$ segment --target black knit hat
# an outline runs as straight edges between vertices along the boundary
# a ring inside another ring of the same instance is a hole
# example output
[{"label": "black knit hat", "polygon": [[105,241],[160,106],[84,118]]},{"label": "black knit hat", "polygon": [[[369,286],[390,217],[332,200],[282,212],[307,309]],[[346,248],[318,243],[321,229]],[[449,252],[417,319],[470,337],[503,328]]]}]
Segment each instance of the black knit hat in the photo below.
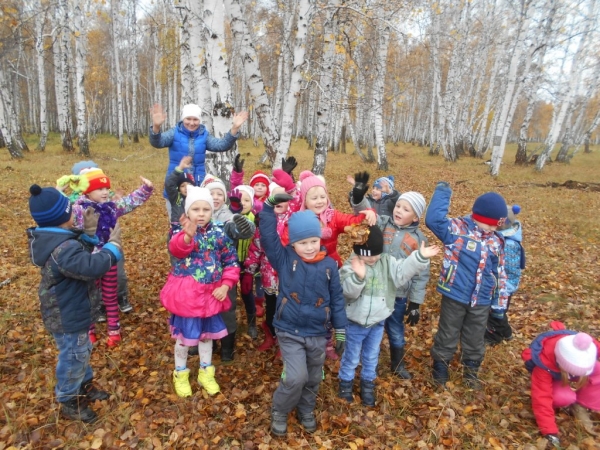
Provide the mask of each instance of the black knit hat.
[{"label": "black knit hat", "polygon": [[186,183],[186,182],[191,184],[194,185],[194,180],[192,175],[188,173],[182,172],[178,177],[177,181],[177,185],[178,189],[181,185],[181,184]]},{"label": "black knit hat", "polygon": [[357,244],[353,245],[353,249],[354,253],[360,256],[375,256],[379,255],[383,253],[383,234],[379,227],[375,226],[369,226],[369,234],[367,240],[364,244]]},{"label": "black knit hat", "polygon": [[39,185],[35,184],[29,188],[31,196],[29,199],[29,206],[31,215],[39,227],[50,227],[62,225],[70,220],[72,212],[71,204],[68,198],[56,189],[52,187],[42,189]]}]

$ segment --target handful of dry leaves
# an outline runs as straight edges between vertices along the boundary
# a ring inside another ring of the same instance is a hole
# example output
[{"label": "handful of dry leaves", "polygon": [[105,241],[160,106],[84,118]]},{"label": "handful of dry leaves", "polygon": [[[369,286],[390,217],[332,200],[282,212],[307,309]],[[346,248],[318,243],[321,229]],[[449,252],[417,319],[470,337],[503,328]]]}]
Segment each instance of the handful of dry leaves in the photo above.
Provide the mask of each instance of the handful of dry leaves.
[{"label": "handful of dry leaves", "polygon": [[345,233],[349,236],[352,243],[358,245],[362,245],[366,243],[370,232],[368,222],[364,221],[359,224],[351,225],[344,228]]}]

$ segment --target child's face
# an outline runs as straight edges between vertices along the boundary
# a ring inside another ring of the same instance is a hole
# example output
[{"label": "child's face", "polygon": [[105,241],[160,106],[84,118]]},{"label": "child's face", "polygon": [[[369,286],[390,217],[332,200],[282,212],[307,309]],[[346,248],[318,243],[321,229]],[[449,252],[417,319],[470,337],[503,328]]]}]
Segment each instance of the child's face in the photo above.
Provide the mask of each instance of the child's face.
[{"label": "child's face", "polygon": [[[283,214],[287,212],[288,208],[289,202],[284,202],[279,204],[274,207],[274,212],[277,214]],[[285,189],[281,187],[277,187],[270,193],[273,195],[281,193],[285,193]]]},{"label": "child's face", "polygon": [[267,192],[267,186],[266,184],[261,182],[257,182],[253,187],[255,191],[255,197],[260,198],[264,196]]},{"label": "child's face", "polygon": [[253,205],[253,201],[250,197],[247,192],[242,192],[241,196],[242,214],[246,214],[251,210]]},{"label": "child's face", "polygon": [[394,223],[398,226],[407,226],[419,220],[414,212],[409,202],[405,200],[399,200],[396,204],[393,213],[393,217]]},{"label": "child's face", "polygon": [[99,203],[104,203],[109,201],[109,195],[110,191],[109,188],[104,187],[104,188],[97,189],[86,194],[89,199],[94,202]]},{"label": "child's face", "polygon": [[201,122],[198,118],[194,117],[187,117],[183,119],[183,124],[186,129],[190,131],[194,131],[198,129],[201,123]]},{"label": "child's face", "polygon": [[308,260],[314,259],[320,250],[320,237],[310,237],[305,239],[298,241],[292,244],[292,246],[298,255],[302,258]]},{"label": "child's face", "polygon": [[380,255],[370,256],[360,256],[360,255],[357,257],[367,265],[372,266],[378,261],[379,261],[381,257],[381,253]]},{"label": "child's face", "polygon": [[498,228],[498,226],[496,225],[491,225],[480,222],[476,220],[474,220],[474,221],[478,227],[482,229],[483,231],[490,232],[496,231]]},{"label": "child's face", "polygon": [[329,203],[328,197],[326,192],[324,188],[320,186],[315,186],[308,190],[306,194],[305,201],[305,208],[312,211],[318,215],[324,211],[327,207]]},{"label": "child's face", "polygon": [[181,184],[179,188],[179,191],[182,196],[186,196],[187,194],[187,189],[190,184],[191,186],[191,183],[185,182]]},{"label": "child's face", "polygon": [[375,186],[373,186],[371,193],[371,195],[374,200],[378,200],[381,199],[382,195],[382,190]]},{"label": "child's face", "polygon": [[203,227],[207,225],[210,221],[212,216],[212,211],[210,205],[206,201],[202,200],[197,200],[190,206],[187,212],[187,215],[190,220],[197,225]]},{"label": "child's face", "polygon": [[214,211],[218,210],[225,202],[225,195],[221,189],[213,189],[210,191],[213,199]]}]

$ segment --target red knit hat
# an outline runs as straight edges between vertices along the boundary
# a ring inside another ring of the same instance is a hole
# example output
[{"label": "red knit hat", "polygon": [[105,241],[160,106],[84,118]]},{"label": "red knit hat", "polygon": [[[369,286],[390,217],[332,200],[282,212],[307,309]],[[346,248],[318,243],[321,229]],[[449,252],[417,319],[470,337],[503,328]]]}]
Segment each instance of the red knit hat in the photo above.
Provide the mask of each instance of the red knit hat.
[{"label": "red knit hat", "polygon": [[257,183],[264,183],[267,188],[267,191],[264,197],[268,197],[269,195],[269,191],[268,189],[271,182],[270,178],[264,172],[260,171],[256,171],[251,178],[249,184],[253,189]]},{"label": "red knit hat", "polygon": [[111,186],[109,177],[100,169],[93,169],[80,175],[86,177],[89,184],[87,189],[82,193],[87,194],[95,190],[106,188],[110,188]]}]

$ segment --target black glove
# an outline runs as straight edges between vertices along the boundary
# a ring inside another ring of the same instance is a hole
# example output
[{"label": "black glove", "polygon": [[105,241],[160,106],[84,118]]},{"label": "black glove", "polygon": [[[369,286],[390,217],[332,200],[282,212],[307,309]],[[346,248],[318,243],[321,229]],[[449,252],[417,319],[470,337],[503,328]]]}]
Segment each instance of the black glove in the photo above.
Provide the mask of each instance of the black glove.
[{"label": "black glove", "polygon": [[291,156],[286,159],[282,157],[282,170],[287,173],[291,175],[292,171],[296,168],[297,164],[298,164],[295,158],[296,157]]},{"label": "black glove", "polygon": [[336,329],[335,332],[335,337],[336,341],[335,346],[335,351],[338,356],[342,355],[345,349],[346,341],[346,336],[345,329]]},{"label": "black glove", "polygon": [[366,172],[359,172],[354,175],[355,180],[355,184],[352,190],[352,201],[354,205],[359,204],[363,199],[369,187],[368,182],[370,177],[369,173],[365,171]]},{"label": "black glove", "polygon": [[236,226],[236,228],[238,232],[241,236],[249,235],[251,232],[251,224],[250,220],[243,216],[239,214],[235,214],[232,219]]},{"label": "black glove", "polygon": [[551,434],[549,434],[544,436],[552,446],[556,448],[560,448],[560,441],[557,435]]},{"label": "black glove", "polygon": [[273,207],[279,204],[283,203],[288,202],[294,198],[294,197],[288,194],[283,193],[279,193],[279,194],[272,195],[264,202],[267,204]]},{"label": "black glove", "polygon": [[235,213],[233,214],[241,213],[243,209],[243,207],[241,203],[241,199],[242,195],[239,189],[235,188],[237,189],[232,190],[228,193],[228,197],[230,204],[229,208],[231,212]]},{"label": "black glove", "polygon": [[406,320],[406,324],[408,324],[412,326],[416,325],[419,321],[420,319],[420,314],[419,309],[420,305],[416,303],[410,302],[405,313],[406,317],[407,316]]},{"label": "black glove", "polygon": [[233,169],[234,171],[239,173],[243,172],[243,168],[245,160],[243,159],[241,159],[241,155],[238,153],[235,157],[233,165]]}]

